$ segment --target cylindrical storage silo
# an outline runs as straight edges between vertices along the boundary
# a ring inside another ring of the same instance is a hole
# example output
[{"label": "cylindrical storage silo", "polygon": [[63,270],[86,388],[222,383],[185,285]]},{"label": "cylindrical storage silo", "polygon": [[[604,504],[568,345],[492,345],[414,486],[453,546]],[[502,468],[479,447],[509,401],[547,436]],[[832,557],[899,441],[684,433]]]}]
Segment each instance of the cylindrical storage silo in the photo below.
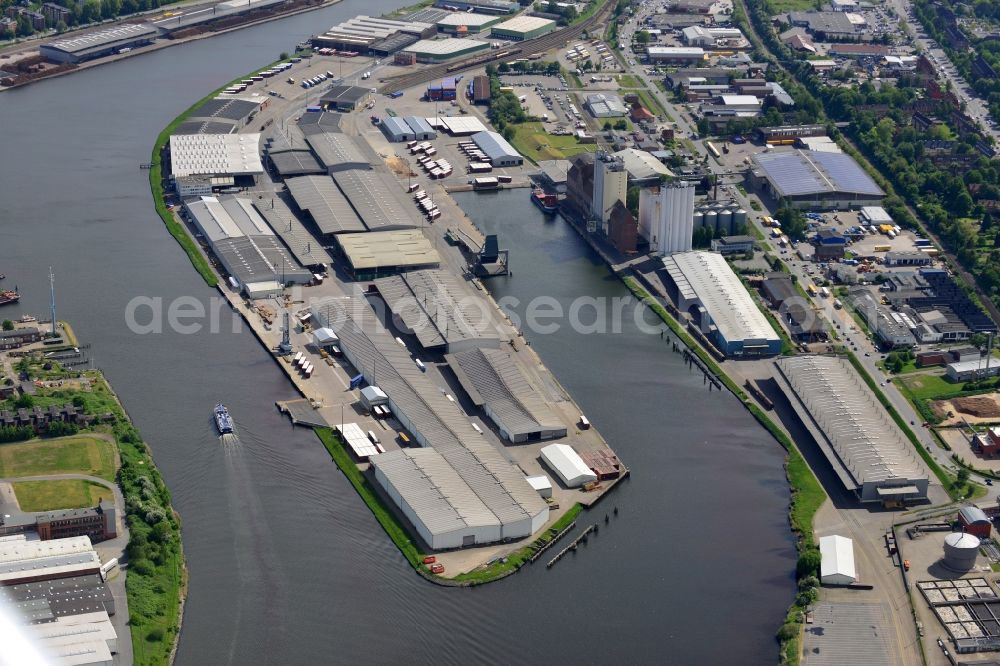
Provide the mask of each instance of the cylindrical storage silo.
[{"label": "cylindrical storage silo", "polygon": [[975,567],[981,540],[972,534],[955,532],[947,535],[944,542],[944,557],[942,563],[946,568],[956,571],[969,571]]},{"label": "cylindrical storage silo", "polygon": [[741,208],[733,212],[733,222],[734,228],[741,228],[742,226],[747,224],[747,211]]},{"label": "cylindrical storage silo", "polygon": [[693,225],[695,229],[699,228],[704,225],[704,217],[703,213],[699,211],[695,211],[693,215]]},{"label": "cylindrical storage silo", "polygon": [[711,229],[717,229],[717,222],[718,214],[713,210],[709,210],[704,213],[704,226],[705,226]]},{"label": "cylindrical storage silo", "polygon": [[718,228],[723,232],[727,234],[731,234],[733,230],[732,225],[733,216],[731,211],[728,209],[723,209],[718,212],[718,219],[717,217]]}]

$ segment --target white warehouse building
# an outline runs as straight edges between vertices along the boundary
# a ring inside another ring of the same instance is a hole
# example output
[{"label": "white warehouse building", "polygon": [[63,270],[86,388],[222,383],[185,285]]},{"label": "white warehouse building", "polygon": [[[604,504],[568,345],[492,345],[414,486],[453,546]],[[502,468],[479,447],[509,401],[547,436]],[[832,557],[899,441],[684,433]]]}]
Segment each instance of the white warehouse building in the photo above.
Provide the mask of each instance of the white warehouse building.
[{"label": "white warehouse building", "polygon": [[912,447],[884,410],[874,394],[863,382],[846,359],[832,356],[801,355],[777,360],[775,378],[801,421],[825,455],[846,489],[855,493],[862,503],[880,502],[888,506],[926,500],[929,477]]},{"label": "white warehouse building", "polygon": [[483,131],[472,135],[472,139],[480,150],[486,154],[490,164],[494,167],[517,166],[523,164],[523,158],[512,145],[497,132],[489,131]]},{"label": "white warehouse building", "polygon": [[670,254],[663,259],[666,275],[676,288],[678,309],[695,315],[700,331],[708,338],[728,357],[771,355],[780,354],[782,347],[781,340],[733,270],[721,254],[707,251],[693,251]]},{"label": "white warehouse building", "polygon": [[853,543],[851,539],[837,535],[831,535],[819,538],[819,544],[821,557],[820,578],[821,583],[827,585],[850,585],[858,581],[855,565]]},{"label": "white warehouse building", "polygon": [[434,550],[448,549],[494,542],[502,540],[501,526],[496,517],[440,453],[432,448],[404,449],[374,456],[369,459],[375,471],[376,480],[414,526],[422,539]]},{"label": "white warehouse building", "polygon": [[548,467],[554,471],[567,487],[573,488],[581,486],[586,483],[596,481],[597,476],[587,465],[571,446],[566,444],[551,444],[539,450],[541,457]]}]

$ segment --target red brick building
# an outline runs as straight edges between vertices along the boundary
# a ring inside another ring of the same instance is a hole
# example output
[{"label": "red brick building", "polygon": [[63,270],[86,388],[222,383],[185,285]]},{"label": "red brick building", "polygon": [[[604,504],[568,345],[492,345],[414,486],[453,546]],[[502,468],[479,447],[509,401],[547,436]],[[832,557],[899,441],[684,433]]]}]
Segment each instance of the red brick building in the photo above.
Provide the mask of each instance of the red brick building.
[{"label": "red brick building", "polygon": [[608,232],[609,239],[618,251],[627,254],[636,252],[638,240],[638,223],[625,205],[619,200],[615,204],[610,213]]},{"label": "red brick building", "polygon": [[1000,427],[989,428],[986,433],[980,433],[976,435],[973,441],[973,447],[985,457],[995,457],[1000,451]]},{"label": "red brick building", "polygon": [[973,505],[970,505],[960,508],[958,517],[962,530],[981,539],[989,539],[992,527],[992,522],[982,509]]},{"label": "red brick building", "polygon": [[97,507],[91,508],[63,510],[36,515],[36,529],[41,540],[45,540],[86,535],[95,543],[117,537],[117,512],[112,501],[102,500]]}]

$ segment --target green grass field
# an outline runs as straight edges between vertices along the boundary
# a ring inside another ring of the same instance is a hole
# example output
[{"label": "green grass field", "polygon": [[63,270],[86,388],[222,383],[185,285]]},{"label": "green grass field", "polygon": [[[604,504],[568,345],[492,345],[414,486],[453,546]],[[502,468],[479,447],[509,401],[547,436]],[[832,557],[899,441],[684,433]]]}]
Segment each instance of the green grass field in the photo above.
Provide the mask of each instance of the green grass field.
[{"label": "green grass field", "polygon": [[768,7],[772,15],[782,13],[786,13],[790,11],[804,11],[818,9],[819,5],[815,0],[769,0]]},{"label": "green grass field", "polygon": [[49,474],[72,473],[86,474],[110,480],[115,480],[116,462],[114,447],[110,442],[102,438],[90,435],[82,434],[60,438],[33,440],[21,443],[0,444],[0,477],[19,477]]},{"label": "green grass field", "polygon": [[524,156],[533,163],[544,160],[563,159],[585,152],[593,152],[597,150],[597,144],[580,144],[574,136],[558,136],[548,135],[544,130],[541,123],[529,123],[515,125],[515,135],[511,143]]},{"label": "green grass field", "polygon": [[942,375],[922,374],[896,378],[893,380],[902,384],[914,399],[934,399],[940,396],[953,394],[963,390],[965,384],[961,382],[954,383],[949,381]]},{"label": "green grass field", "polygon": [[636,77],[630,74],[621,74],[616,77],[621,88],[643,88],[644,86],[642,82]]},{"label": "green grass field", "polygon": [[21,510],[30,512],[58,510],[96,506],[100,499],[112,499],[112,490],[88,481],[71,479],[69,480],[29,481],[12,483]]}]

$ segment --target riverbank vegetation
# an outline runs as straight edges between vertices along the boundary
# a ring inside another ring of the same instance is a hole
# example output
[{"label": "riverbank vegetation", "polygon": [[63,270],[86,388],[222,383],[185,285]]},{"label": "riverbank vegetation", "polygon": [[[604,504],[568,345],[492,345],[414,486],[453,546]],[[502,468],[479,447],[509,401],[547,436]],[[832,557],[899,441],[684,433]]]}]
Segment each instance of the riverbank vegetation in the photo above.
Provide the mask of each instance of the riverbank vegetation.
[{"label": "riverbank vegetation", "polygon": [[[130,624],[135,664],[168,664],[179,634],[181,609],[186,586],[186,574],[181,543],[180,519],[172,507],[170,494],[152,459],[150,450],[115,399],[115,422],[112,430],[119,447],[121,465],[118,476],[125,502],[126,521],[130,532],[126,585]],[[112,393],[101,376],[94,390]]]},{"label": "riverbank vegetation", "polygon": [[330,428],[316,428],[315,432],[338,467],[351,484],[404,557],[415,568],[420,568],[424,556],[409,537],[405,528],[392,511],[381,499],[369,481],[352,460],[339,435]]},{"label": "riverbank vegetation", "polygon": [[[71,403],[94,421],[74,436],[0,445],[0,473],[23,476],[62,473],[82,473],[118,481],[124,500],[124,517],[130,537],[126,550],[126,592],[134,660],[137,665],[167,665],[178,635],[185,580],[184,560],[180,537],[180,520],[171,507],[170,495],[152,459],[150,452],[101,373],[66,369],[57,363],[32,356],[19,359],[15,368],[34,380],[44,377],[51,384],[37,386],[35,395],[22,397],[41,407]],[[59,480],[15,487],[18,499],[33,507],[47,505],[51,508],[69,508],[70,500],[74,506],[93,506],[97,497],[109,498],[109,488],[73,480],[74,488]],[[66,504],[58,507],[52,504],[60,495]]]}]

